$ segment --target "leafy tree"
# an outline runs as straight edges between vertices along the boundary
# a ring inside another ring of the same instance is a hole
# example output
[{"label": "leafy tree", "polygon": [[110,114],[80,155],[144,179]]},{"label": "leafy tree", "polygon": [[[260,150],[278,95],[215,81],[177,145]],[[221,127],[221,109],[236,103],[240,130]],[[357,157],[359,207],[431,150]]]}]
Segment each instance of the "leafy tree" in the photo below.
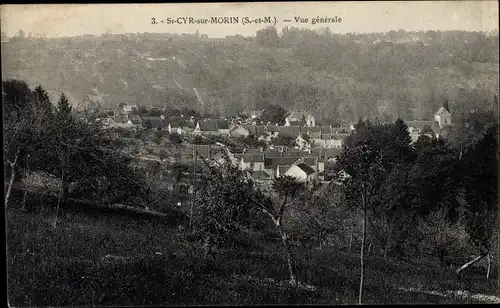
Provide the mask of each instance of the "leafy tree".
[{"label": "leafy tree", "polygon": [[165,150],[166,149],[160,149],[158,156],[159,156],[160,160],[164,160],[167,156],[167,154]]},{"label": "leafy tree", "polygon": [[[477,258],[476,262],[490,253],[492,246],[493,235],[495,230],[495,224],[497,220],[498,210],[498,142],[497,140],[498,132],[497,126],[489,128],[473,149],[468,152],[464,157],[464,171],[463,176],[465,187],[465,198],[467,202],[465,208],[464,215],[466,230],[469,235],[472,242],[479,252],[481,258]],[[469,262],[464,266],[469,266],[473,264]]]},{"label": "leafy tree", "polygon": [[287,112],[284,108],[278,105],[274,105],[270,104],[264,108],[262,115],[262,121],[265,123],[269,122],[274,124],[275,123],[282,125],[285,123],[285,119]]},{"label": "leafy tree", "polygon": [[193,139],[192,143],[195,145],[201,145],[206,143],[204,138],[198,135],[196,135]]},{"label": "leafy tree", "polygon": [[217,167],[208,165],[203,166],[203,171],[200,176],[193,200],[194,207],[192,217],[192,229],[193,233],[197,238],[202,239],[206,256],[212,251],[213,246],[221,245],[226,240],[228,240],[230,235],[241,230],[248,220],[249,215],[252,204],[253,184],[250,179],[242,174],[240,170],[232,165],[228,157],[226,157],[226,163]]},{"label": "leafy tree", "polygon": [[183,142],[183,140],[181,136],[177,133],[174,132],[174,133],[169,134],[168,137],[171,143],[176,147],[180,146]]},{"label": "leafy tree", "polygon": [[144,121],[144,127],[147,129],[152,129],[152,124],[151,120],[147,119],[148,120]]},{"label": "leafy tree", "polygon": [[260,46],[267,47],[279,47],[280,45],[280,39],[277,33],[277,29],[274,27],[267,27],[267,28],[259,30],[256,33],[256,41]]},{"label": "leafy tree", "polygon": [[34,157],[46,146],[50,147],[54,131],[54,127],[48,125],[53,122],[52,111],[52,106],[45,91],[39,86],[32,92],[25,82],[16,80],[7,80],[2,83],[4,114],[4,161],[9,166],[7,175],[11,175],[5,197],[5,208],[8,205],[12,189],[15,183],[21,179],[22,175],[21,171],[26,169],[28,157]]}]

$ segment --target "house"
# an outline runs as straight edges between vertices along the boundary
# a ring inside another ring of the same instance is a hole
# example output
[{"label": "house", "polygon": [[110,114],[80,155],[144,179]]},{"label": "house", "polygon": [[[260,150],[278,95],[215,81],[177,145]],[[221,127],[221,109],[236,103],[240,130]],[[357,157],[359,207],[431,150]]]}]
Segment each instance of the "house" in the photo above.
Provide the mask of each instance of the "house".
[{"label": "house", "polygon": [[235,126],[229,130],[229,136],[233,138],[244,138],[248,137],[250,133],[249,130],[242,126],[238,126],[240,125],[236,126]]},{"label": "house", "polygon": [[94,95],[89,95],[88,93],[82,103],[85,105],[98,106],[105,105],[109,103],[110,101],[109,99],[110,95],[108,94],[95,94],[94,92]]},{"label": "house", "polygon": [[252,178],[258,183],[262,182],[266,182],[272,179],[271,175],[270,175],[264,170],[260,171],[253,171],[251,174]]},{"label": "house", "polygon": [[449,105],[448,101],[445,101],[443,105],[436,113],[434,117],[435,120],[438,124],[440,129],[446,126],[451,125],[451,114],[449,111]]},{"label": "house", "polygon": [[308,148],[311,146],[311,142],[312,142],[311,138],[306,134],[301,134],[295,139],[295,143],[298,146],[300,150]]},{"label": "house", "polygon": [[283,158],[284,157],[288,157],[299,158],[304,157],[311,154],[307,151],[299,151],[295,150],[293,151],[287,151],[282,153]]},{"label": "house", "polygon": [[117,123],[127,123],[129,121],[129,117],[128,114],[124,113],[125,112],[121,112],[117,111],[119,112],[115,112],[113,116],[113,120]]},{"label": "house", "polygon": [[218,165],[222,165],[225,163],[226,159],[226,155],[228,156],[233,166],[237,166],[238,164],[239,159],[236,158],[234,154],[232,154],[227,148],[223,148],[218,150],[212,155],[211,154],[211,159],[214,163]]},{"label": "house", "polygon": [[264,163],[265,170],[270,174],[274,176],[275,177],[279,177],[285,173],[291,165],[295,163],[298,159],[293,157],[289,157],[285,158],[283,157],[273,157],[265,156]]},{"label": "house", "polygon": [[253,119],[257,118],[261,118],[263,114],[264,110],[253,110],[249,113],[249,117]]},{"label": "house", "polygon": [[285,117],[285,125],[288,126],[292,125],[292,123],[296,123],[299,125],[307,126],[308,127],[314,127],[315,125],[315,118],[310,114],[306,112],[302,112],[294,111],[289,114],[289,115]]},{"label": "house", "polygon": [[256,125],[250,124],[244,124],[243,127],[248,130],[250,135],[256,136]]},{"label": "house", "polygon": [[124,112],[128,114],[135,110],[136,111],[138,111],[138,106],[135,104],[131,105],[123,105],[122,110]]},{"label": "house", "polygon": [[315,179],[316,171],[305,163],[301,163],[295,164],[290,167],[286,172],[285,174],[286,176],[290,176],[296,179],[297,181],[302,182],[309,182]]},{"label": "house", "polygon": [[321,138],[314,138],[312,143],[314,147],[331,148],[342,148],[344,138],[348,135],[342,134],[322,134]]},{"label": "house", "polygon": [[162,130],[166,128],[167,126],[166,121],[164,118],[160,117],[142,117],[142,122],[144,127],[149,128],[156,130]]},{"label": "house", "polygon": [[324,158],[324,162],[336,162],[337,158],[337,156],[341,154],[342,153],[342,149],[340,148],[327,148],[326,150],[325,148]]},{"label": "house", "polygon": [[244,151],[245,154],[263,154],[264,152],[262,148],[245,148]]},{"label": "house", "polygon": [[207,120],[203,121],[198,121],[195,128],[194,133],[209,134],[218,134],[219,132],[218,128],[217,121],[211,120]]},{"label": "house", "polygon": [[313,139],[317,139],[321,138],[321,135],[326,134],[332,134],[332,127],[330,126],[317,126],[313,127],[306,127],[302,129],[302,133],[304,133],[308,135]]},{"label": "house", "polygon": [[217,126],[219,133],[224,135],[228,135],[230,130],[229,123],[227,120],[228,119],[218,119],[216,120]]},{"label": "house", "polygon": [[264,154],[266,158],[279,157],[283,157],[283,152],[278,150],[269,149],[265,151],[264,150]]},{"label": "house", "polygon": [[184,134],[186,132],[185,127],[188,125],[182,116],[173,116],[168,118],[168,129],[169,133],[173,133],[174,132],[180,135]]},{"label": "house", "polygon": [[251,168],[252,171],[262,171],[265,169],[264,162],[264,154],[260,154],[250,153],[251,154],[244,153],[241,158],[240,164],[241,170],[245,170]]},{"label": "house", "polygon": [[291,137],[295,139],[296,138],[301,134],[301,127],[297,125],[291,125],[289,126],[279,126],[278,129],[278,133],[279,135]]}]

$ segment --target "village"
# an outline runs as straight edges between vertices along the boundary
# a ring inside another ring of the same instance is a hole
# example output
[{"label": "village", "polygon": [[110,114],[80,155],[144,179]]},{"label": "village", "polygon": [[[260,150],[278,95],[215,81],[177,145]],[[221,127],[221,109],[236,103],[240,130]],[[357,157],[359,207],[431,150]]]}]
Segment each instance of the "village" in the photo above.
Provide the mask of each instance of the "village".
[{"label": "village", "polygon": [[[285,175],[293,177],[299,182],[326,187],[332,181],[328,170],[335,164],[336,158],[342,151],[344,140],[355,128],[355,123],[343,126],[322,125],[317,127],[314,115],[301,111],[287,111],[281,124],[262,121],[263,110],[256,110],[236,116],[215,118],[198,115],[173,115],[167,109],[161,111],[154,107],[139,107],[135,105],[120,104],[115,110],[107,110],[107,117],[100,118],[104,126],[114,129],[117,137],[127,144],[127,149],[138,158],[137,167],[145,170],[147,178],[154,178],[164,182],[170,190],[192,194],[194,190],[192,178],[189,174],[189,166],[198,166],[203,163],[222,164],[228,156],[233,165],[248,172],[260,188],[269,188],[275,179]],[[416,142],[421,134],[446,138],[451,128],[451,115],[447,100],[436,113],[433,121],[406,121],[412,142]],[[181,165],[187,166],[181,176],[173,170]]]}]

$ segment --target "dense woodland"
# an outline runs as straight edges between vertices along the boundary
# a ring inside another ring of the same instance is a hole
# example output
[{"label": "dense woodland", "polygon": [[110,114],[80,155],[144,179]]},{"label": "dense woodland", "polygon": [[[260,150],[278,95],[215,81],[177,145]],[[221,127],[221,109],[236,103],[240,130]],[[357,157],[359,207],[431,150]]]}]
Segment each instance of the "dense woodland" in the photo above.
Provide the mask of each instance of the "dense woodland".
[{"label": "dense woodland", "polygon": [[69,37],[53,39],[35,38],[22,34],[2,43],[2,70],[4,77],[26,80],[30,86],[42,85],[54,100],[64,91],[75,106],[89,95],[94,95],[93,100],[101,101],[108,107],[124,103],[162,107],[186,107],[213,114],[231,115],[276,104],[288,109],[309,111],[320,122],[341,124],[362,119],[378,119],[394,122],[398,117],[407,120],[430,120],[444,99],[450,101],[451,114],[473,109],[494,110],[493,97],[498,87],[498,36],[478,32],[446,31],[407,32],[402,30],[385,33],[359,34],[335,34],[327,29],[316,31],[294,28],[285,29],[279,33],[273,28],[258,30],[254,37],[233,36],[217,39],[195,34],[135,34]]}]

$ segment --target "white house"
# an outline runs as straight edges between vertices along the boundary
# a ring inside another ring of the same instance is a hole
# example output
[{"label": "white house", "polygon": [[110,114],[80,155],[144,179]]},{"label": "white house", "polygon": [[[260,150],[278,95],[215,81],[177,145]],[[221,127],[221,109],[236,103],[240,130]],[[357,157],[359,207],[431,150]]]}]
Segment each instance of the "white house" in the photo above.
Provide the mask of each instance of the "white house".
[{"label": "white house", "polygon": [[290,176],[295,178],[297,181],[302,182],[309,182],[309,181],[314,179],[315,177],[315,171],[313,168],[302,162],[301,163],[295,164],[291,166],[285,174],[286,176]]},{"label": "white house", "polygon": [[134,109],[137,110],[138,110],[138,108],[136,104],[132,105],[124,105],[122,111],[123,109],[123,112],[127,113],[127,114],[132,112]]},{"label": "white house", "polygon": [[445,126],[451,125],[451,113],[443,106],[437,111],[434,117],[436,122],[438,123],[440,128],[442,128]]},{"label": "white house", "polygon": [[296,125],[301,123],[304,118],[305,121],[305,126],[312,127],[316,126],[315,125],[315,118],[310,114],[306,112],[300,112],[294,111],[289,114],[289,115],[285,117],[285,126]]}]

